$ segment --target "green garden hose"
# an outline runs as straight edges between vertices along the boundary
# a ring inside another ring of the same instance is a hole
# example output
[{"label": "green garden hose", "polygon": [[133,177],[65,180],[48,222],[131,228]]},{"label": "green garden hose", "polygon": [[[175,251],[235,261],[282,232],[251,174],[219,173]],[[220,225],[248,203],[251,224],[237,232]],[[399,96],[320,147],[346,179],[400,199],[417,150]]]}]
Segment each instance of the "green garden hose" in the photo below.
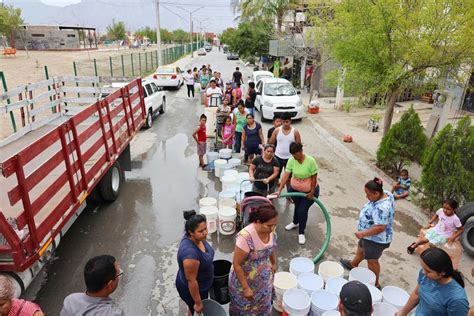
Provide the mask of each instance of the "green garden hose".
[{"label": "green garden hose", "polygon": [[[324,243],[321,249],[317,255],[312,259],[314,263],[316,263],[320,260],[324,253],[327,249],[329,245],[331,237],[331,223],[330,216],[322,202],[321,202],[315,197],[313,197],[314,202],[320,207],[325,218],[326,224],[326,235]],[[302,197],[306,198],[306,194],[305,193],[297,192],[282,192],[279,197]]]}]

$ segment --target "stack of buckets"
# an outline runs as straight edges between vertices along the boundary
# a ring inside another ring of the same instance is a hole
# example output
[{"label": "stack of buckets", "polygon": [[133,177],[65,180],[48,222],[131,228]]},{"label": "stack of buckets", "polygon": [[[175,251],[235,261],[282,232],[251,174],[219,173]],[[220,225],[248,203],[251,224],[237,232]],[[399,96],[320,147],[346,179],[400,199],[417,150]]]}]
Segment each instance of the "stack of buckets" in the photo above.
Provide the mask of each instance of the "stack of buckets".
[{"label": "stack of buckets", "polygon": [[236,207],[236,203],[235,199],[229,198],[222,198],[218,201],[214,198],[210,197],[206,197],[199,200],[199,213],[205,215],[207,220],[207,227],[209,235],[218,231],[223,235],[231,235],[235,233],[236,227],[236,220],[237,214]]},{"label": "stack of buckets", "polygon": [[[320,316],[339,315],[337,309],[339,302],[339,296],[342,286],[349,281],[344,278],[344,269],[339,263],[332,261],[325,261],[320,264],[318,270],[318,274],[315,274],[315,267],[313,261],[302,257],[298,257],[291,260],[290,265],[290,272],[276,272],[274,280],[275,298],[273,302],[274,308],[286,315],[301,315]],[[349,276],[350,281],[357,280],[366,284],[371,292],[374,312],[373,316],[392,316],[405,305],[409,296],[407,292],[397,287],[391,286],[387,286],[381,291],[375,287],[375,276],[373,272],[366,268],[362,267],[351,269]]]}]

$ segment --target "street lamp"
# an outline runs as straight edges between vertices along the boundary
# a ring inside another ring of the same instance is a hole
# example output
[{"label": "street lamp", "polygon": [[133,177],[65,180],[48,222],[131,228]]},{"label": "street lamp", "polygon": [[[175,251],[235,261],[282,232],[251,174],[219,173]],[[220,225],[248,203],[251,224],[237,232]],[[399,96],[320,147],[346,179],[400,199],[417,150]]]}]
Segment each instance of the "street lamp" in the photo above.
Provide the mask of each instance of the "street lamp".
[{"label": "street lamp", "polygon": [[190,17],[190,30],[191,48],[191,58],[193,58],[193,34],[192,36],[193,31],[193,27],[192,14],[205,7],[202,6],[192,11],[189,11],[184,8],[180,6],[177,7],[180,8],[185,11],[189,13]]}]

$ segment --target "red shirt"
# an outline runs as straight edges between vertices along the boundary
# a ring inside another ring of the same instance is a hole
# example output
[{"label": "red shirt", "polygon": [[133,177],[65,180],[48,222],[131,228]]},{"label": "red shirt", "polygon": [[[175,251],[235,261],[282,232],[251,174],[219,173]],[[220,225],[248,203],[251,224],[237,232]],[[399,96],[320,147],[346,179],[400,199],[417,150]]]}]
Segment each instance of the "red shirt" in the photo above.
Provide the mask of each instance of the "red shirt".
[{"label": "red shirt", "polygon": [[8,314],[8,316],[32,316],[35,312],[40,311],[41,311],[40,307],[34,303],[20,299],[13,298],[12,301],[12,306]]},{"label": "red shirt", "polygon": [[206,127],[205,125],[203,126],[199,126],[200,128],[197,134],[198,142],[205,142],[207,140],[206,131]]}]

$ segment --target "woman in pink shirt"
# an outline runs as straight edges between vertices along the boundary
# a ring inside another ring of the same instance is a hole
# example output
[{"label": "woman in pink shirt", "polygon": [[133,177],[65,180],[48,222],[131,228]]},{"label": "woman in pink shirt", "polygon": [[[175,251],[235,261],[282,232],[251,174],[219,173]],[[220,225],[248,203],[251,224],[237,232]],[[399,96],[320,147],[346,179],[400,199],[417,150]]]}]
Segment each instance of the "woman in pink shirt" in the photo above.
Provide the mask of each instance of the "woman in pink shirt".
[{"label": "woman in pink shirt", "polygon": [[[453,199],[446,199],[443,203],[443,207],[438,210],[428,223],[428,224],[421,228],[427,230],[424,237],[420,237],[418,241],[411,244],[407,249],[408,254],[412,254],[418,246],[426,244],[428,242],[436,246],[441,246],[447,243],[452,243],[465,231],[458,216],[454,213],[459,204]],[[435,227],[434,224],[437,220],[438,222]]]},{"label": "woman in pink shirt", "polygon": [[270,315],[272,310],[272,301],[273,277],[276,270],[276,237],[275,230],[277,222],[277,212],[272,205],[264,205],[252,211],[249,216],[250,224],[240,231],[236,238],[236,244],[234,252],[233,263],[229,279],[229,292],[231,300],[229,308],[230,315]]},{"label": "woman in pink shirt", "polygon": [[4,275],[0,275],[0,316],[42,316],[44,315],[40,308],[37,304],[21,299],[14,298],[15,290],[11,280]]}]

